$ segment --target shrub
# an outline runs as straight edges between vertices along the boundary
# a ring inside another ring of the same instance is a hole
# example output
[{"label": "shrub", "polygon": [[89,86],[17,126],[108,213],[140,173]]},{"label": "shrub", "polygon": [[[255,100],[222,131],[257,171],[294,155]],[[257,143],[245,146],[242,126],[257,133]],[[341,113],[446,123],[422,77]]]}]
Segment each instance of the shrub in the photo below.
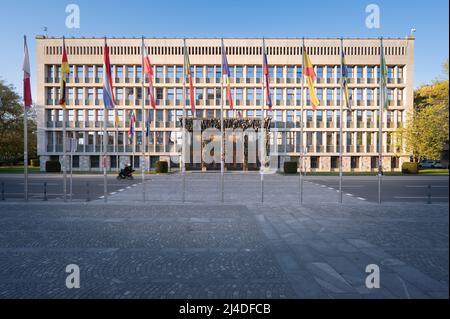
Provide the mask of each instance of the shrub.
[{"label": "shrub", "polygon": [[418,174],[419,166],[418,168],[418,163],[412,162],[406,162],[402,164],[402,173],[405,174]]},{"label": "shrub", "polygon": [[156,173],[168,173],[168,165],[167,161],[157,161],[156,164]]},{"label": "shrub", "polygon": [[59,161],[54,161],[50,160],[46,162],[46,172],[61,172],[61,165]]},{"label": "shrub", "polygon": [[39,167],[40,165],[40,160],[38,159],[31,159],[31,160],[30,162],[32,167]]},{"label": "shrub", "polygon": [[296,162],[292,162],[292,161],[290,162],[284,162],[284,173],[287,174],[295,174],[297,173],[298,163]]}]

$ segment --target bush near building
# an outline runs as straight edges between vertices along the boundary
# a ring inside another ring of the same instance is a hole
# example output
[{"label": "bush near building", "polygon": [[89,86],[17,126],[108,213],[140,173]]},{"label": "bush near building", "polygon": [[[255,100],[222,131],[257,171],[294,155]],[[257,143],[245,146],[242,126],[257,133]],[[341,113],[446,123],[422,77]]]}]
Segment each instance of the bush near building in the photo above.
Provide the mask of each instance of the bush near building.
[{"label": "bush near building", "polygon": [[61,172],[61,165],[59,161],[51,161],[51,160],[46,162],[46,172]]},{"label": "bush near building", "polygon": [[299,163],[290,161],[291,162],[284,162],[284,173],[287,174],[297,174],[298,164]]},{"label": "bush near building", "polygon": [[168,163],[165,161],[157,161],[156,164],[156,173],[168,173]]},{"label": "bush near building", "polygon": [[405,174],[418,174],[419,170],[419,164],[415,162],[404,162],[402,165],[402,173]]}]

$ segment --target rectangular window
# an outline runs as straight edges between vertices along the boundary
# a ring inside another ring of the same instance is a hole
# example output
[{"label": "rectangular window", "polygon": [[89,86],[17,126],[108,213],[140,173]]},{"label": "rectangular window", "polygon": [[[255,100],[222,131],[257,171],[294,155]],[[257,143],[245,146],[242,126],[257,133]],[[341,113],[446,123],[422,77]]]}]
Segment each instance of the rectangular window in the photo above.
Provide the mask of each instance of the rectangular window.
[{"label": "rectangular window", "polygon": [[310,157],[311,161],[311,169],[318,169],[319,167],[319,157],[317,156],[312,156]]},{"label": "rectangular window", "polygon": [[90,167],[93,168],[99,168],[100,162],[100,157],[98,156],[90,156]]}]

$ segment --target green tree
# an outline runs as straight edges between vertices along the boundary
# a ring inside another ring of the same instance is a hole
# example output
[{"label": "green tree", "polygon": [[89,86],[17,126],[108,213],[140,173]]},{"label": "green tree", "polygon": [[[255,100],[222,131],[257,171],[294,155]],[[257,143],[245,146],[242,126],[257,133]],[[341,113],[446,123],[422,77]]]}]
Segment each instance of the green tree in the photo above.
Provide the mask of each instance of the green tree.
[{"label": "green tree", "polygon": [[[449,79],[435,82],[430,85],[423,85],[414,92],[414,109],[413,114],[409,114],[406,127],[399,130],[397,133],[405,143],[407,151],[412,153],[414,160],[418,161],[422,159],[438,159],[441,157],[445,144],[448,144],[449,138]],[[448,60],[444,65],[444,73],[448,71]]]},{"label": "green tree", "polygon": [[[0,164],[18,164],[18,162],[23,161],[24,142],[24,134],[23,130],[24,120],[24,108],[20,97],[15,91],[14,87],[10,85],[6,85],[3,81],[0,81],[0,96],[1,102],[0,113]],[[28,146],[29,158],[37,158],[36,124],[34,110],[33,108],[28,111]]]}]

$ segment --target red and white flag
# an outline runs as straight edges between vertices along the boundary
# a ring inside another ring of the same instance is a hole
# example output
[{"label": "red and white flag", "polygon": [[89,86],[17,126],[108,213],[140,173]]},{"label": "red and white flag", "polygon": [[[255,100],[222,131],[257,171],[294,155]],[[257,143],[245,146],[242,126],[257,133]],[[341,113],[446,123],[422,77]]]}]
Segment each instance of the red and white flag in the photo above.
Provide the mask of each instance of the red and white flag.
[{"label": "red and white flag", "polygon": [[146,48],[144,44],[144,40],[142,40],[142,48],[143,52],[142,57],[143,55],[143,60],[142,65],[144,74],[143,78],[143,82],[145,80],[145,76],[147,73],[149,80],[149,96],[151,104],[154,110],[156,107],[153,84],[153,71],[152,64],[151,64],[149,56],[148,56]]},{"label": "red and white flag", "polygon": [[29,109],[32,105],[31,85],[30,78],[31,71],[30,70],[30,66],[28,48],[27,43],[26,36],[24,36],[24,51],[23,70],[24,74],[23,83],[23,92],[24,106]]}]

